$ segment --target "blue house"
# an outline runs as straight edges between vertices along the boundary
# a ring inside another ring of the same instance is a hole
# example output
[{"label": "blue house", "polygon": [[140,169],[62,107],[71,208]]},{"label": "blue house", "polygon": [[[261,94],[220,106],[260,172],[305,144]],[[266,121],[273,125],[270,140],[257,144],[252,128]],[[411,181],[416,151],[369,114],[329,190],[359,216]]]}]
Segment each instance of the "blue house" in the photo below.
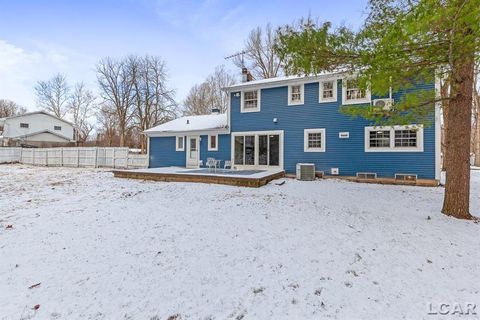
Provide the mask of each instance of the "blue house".
[{"label": "blue house", "polygon": [[[183,117],[145,131],[149,138],[149,167],[178,166],[195,168],[203,165],[208,157],[230,162],[235,169],[259,168],[264,169],[281,169],[288,173],[295,173],[297,163],[314,163],[316,171],[321,171],[326,175],[355,176],[364,173],[374,174],[378,177],[394,178],[397,174],[408,174],[423,179],[440,179],[440,125],[438,108],[432,109],[433,125],[425,127],[421,124],[413,124],[406,126],[377,127],[362,118],[353,119],[339,111],[341,105],[373,103],[387,109],[402,93],[394,94],[390,97],[371,97],[370,92],[359,90],[354,79],[342,73],[331,73],[308,77],[282,77],[244,82],[225,88],[229,95],[228,113]],[[422,89],[435,90],[435,84],[422,84]]]}]

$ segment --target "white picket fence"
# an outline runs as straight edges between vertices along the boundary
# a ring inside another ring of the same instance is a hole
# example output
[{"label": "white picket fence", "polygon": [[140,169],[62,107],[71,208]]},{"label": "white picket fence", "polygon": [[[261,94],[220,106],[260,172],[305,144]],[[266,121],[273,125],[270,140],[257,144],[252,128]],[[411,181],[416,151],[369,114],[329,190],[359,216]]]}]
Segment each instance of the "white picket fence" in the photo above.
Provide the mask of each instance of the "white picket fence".
[{"label": "white picket fence", "polygon": [[148,166],[148,160],[147,155],[141,154],[129,154],[128,148],[106,147],[89,147],[67,148],[28,148],[6,147],[0,147],[0,163],[7,163],[16,162],[26,164],[44,166],[86,167],[90,167],[95,168],[99,167],[114,168],[144,168]]}]

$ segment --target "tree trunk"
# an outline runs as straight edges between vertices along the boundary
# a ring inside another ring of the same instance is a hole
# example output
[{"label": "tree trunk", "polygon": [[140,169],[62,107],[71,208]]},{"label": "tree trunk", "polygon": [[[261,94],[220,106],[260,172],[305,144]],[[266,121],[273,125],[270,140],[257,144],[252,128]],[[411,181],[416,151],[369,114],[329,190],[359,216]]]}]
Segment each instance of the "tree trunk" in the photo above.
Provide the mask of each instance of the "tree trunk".
[{"label": "tree trunk", "polygon": [[474,148],[475,160],[474,165],[478,167],[480,167],[480,95],[477,91],[476,88],[477,82],[475,82],[474,85],[474,95],[476,110],[475,108],[476,116],[476,124],[475,128],[476,132],[475,133]]},{"label": "tree trunk", "polygon": [[442,211],[446,215],[461,219],[472,219],[469,209],[470,181],[470,145],[471,131],[472,109],[472,99],[474,67],[473,55],[471,56],[466,55],[463,59],[457,60],[453,67],[451,82],[451,98],[448,109],[446,140],[446,151],[445,155],[446,167],[446,180],[444,201]]},{"label": "tree trunk", "polygon": [[449,100],[447,99],[449,96],[450,79],[446,78],[448,79],[444,79],[443,83],[441,85],[440,90],[441,98],[444,99],[442,102],[443,125],[441,131],[441,151],[443,155],[442,160],[442,171],[446,171],[446,163],[445,158],[446,150],[446,140],[445,142],[446,133],[448,129],[448,121],[447,123],[448,115],[448,110]]},{"label": "tree trunk", "polygon": [[477,111],[478,115],[477,116],[476,133],[475,150],[475,160],[474,165],[478,167],[480,167],[480,122],[479,124],[480,118],[480,109],[478,110]]}]

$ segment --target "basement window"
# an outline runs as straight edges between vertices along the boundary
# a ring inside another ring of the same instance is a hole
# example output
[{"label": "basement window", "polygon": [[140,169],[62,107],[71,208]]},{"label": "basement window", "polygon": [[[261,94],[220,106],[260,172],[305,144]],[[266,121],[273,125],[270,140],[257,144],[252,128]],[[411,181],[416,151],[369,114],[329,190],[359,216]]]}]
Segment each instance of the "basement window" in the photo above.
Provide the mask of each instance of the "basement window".
[{"label": "basement window", "polygon": [[184,137],[182,136],[177,136],[176,139],[176,151],[184,151]]}]

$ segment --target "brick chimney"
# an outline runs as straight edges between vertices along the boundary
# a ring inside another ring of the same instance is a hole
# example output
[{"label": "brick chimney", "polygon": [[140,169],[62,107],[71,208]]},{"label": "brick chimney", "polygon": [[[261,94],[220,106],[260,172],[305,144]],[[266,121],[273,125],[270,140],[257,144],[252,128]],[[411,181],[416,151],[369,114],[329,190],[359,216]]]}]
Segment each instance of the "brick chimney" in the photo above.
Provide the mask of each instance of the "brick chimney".
[{"label": "brick chimney", "polygon": [[252,75],[248,70],[246,67],[242,67],[242,82],[248,82],[254,80],[253,76]]}]

